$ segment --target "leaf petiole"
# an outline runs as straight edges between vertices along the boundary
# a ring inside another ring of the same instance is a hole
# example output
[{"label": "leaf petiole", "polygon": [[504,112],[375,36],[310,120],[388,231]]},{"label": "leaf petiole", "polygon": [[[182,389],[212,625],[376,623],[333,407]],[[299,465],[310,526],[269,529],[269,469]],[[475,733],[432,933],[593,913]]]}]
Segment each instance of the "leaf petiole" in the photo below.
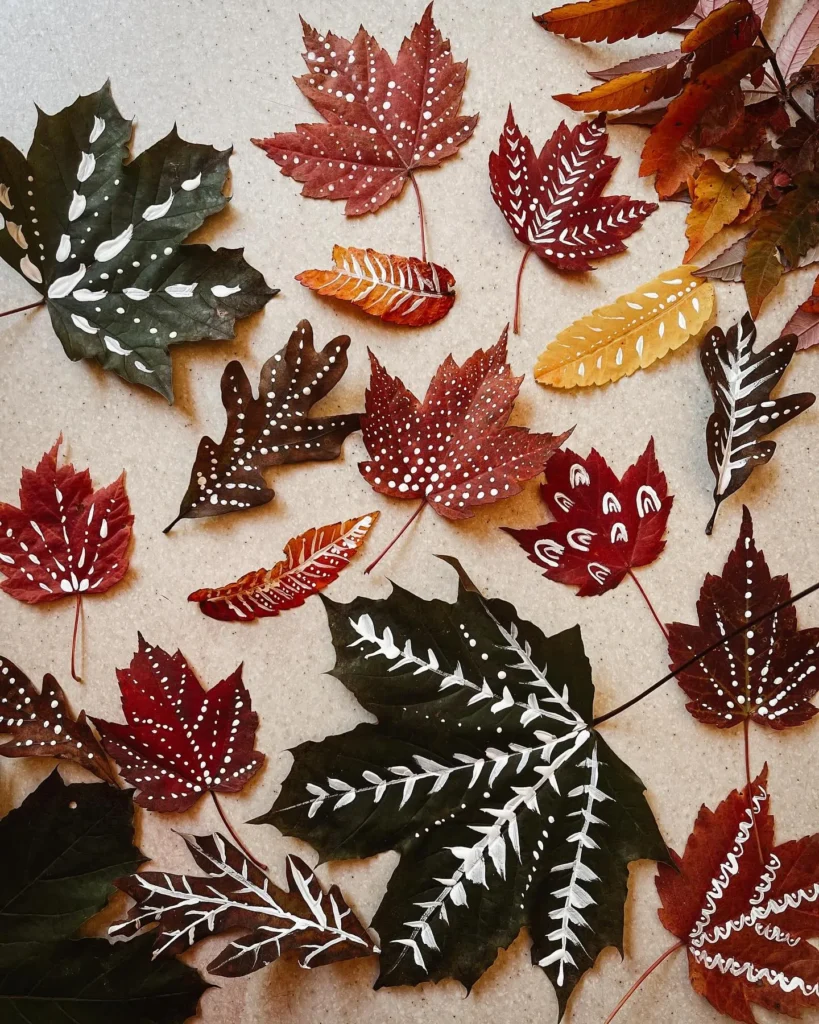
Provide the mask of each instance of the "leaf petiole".
[{"label": "leaf petiole", "polygon": [[668,633],[666,628],[656,611],[651,601],[643,587],[631,568],[627,573],[637,587],[652,615],[658,626],[662,632],[666,640],[668,640]]},{"label": "leaf petiole", "polygon": [[607,1018],[604,1024],[610,1024],[620,1010],[638,989],[642,984],[653,972],[658,967],[663,963],[665,959],[682,947],[684,943],[680,941],[670,947],[648,967],[631,987],[620,1001],[612,1012]]},{"label": "leaf petiole", "polygon": [[210,794],[216,807],[222,821],[237,845],[242,851],[257,867],[266,872],[268,867],[253,855],[236,832],[225,813],[215,791],[209,790]]},{"label": "leaf petiole", "polygon": [[76,667],[76,651],[82,603],[81,593],[77,593],[76,599],[74,620],[71,649],[71,674],[73,679],[78,682],[83,682],[81,676],[77,674]]},{"label": "leaf petiole", "polygon": [[0,318],[33,309],[45,305],[45,299],[41,299],[40,301],[28,304],[9,310],[0,313]]},{"label": "leaf petiole", "polygon": [[760,865],[764,866],[765,861],[757,824],[752,795],[752,780],[750,762],[750,746],[749,741],[750,723],[750,719],[746,716],[743,723],[744,739],[744,753],[746,784],[746,798],[752,822],[754,836],[759,857]]},{"label": "leaf petiole", "polygon": [[523,271],[529,256],[533,250],[531,246],[528,246],[523,255],[516,278],[513,326],[513,331],[516,335],[520,333],[520,312],[521,286]]},{"label": "leaf petiole", "polygon": [[421,258],[425,263],[427,260],[425,214],[421,193],[414,174],[410,170],[408,177],[413,187],[417,202],[420,226],[421,248]]},{"label": "leaf petiole", "polygon": [[383,551],[368,565],[364,571],[365,574],[369,574],[378,564],[396,543],[404,533],[421,513],[426,506],[426,502],[422,500],[411,516]]}]

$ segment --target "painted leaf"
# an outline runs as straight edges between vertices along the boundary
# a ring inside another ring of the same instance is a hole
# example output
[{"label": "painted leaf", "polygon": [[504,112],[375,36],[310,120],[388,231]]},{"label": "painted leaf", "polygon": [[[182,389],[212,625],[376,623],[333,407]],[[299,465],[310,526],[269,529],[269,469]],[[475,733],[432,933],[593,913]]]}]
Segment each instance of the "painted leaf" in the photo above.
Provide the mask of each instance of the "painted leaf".
[{"label": "painted leaf", "polygon": [[[660,865],[657,886],[662,906],[658,914],[663,925],[686,945],[691,986],[721,1013],[747,1024],[755,1024],[753,1006],[798,1017],[804,1007],[819,1005],[819,951],[807,940],[819,936],[819,915],[815,906],[819,887],[819,836],[809,836],[774,846],[774,819],[770,813],[766,767],[751,785],[751,793],[733,790],[713,812],[702,806],[682,857],[675,855],[676,868]],[[755,840],[755,833],[761,846],[762,863]]]},{"label": "painted leaf", "polygon": [[276,293],[243,258],[241,249],[212,249],[204,244],[182,245],[186,238],[229,201],[225,191],[230,153],[181,140],[175,129],[127,164],[133,122],[120,116],[107,83],[100,91],[83,97],[53,116],[39,111],[33,142],[26,158],[7,139],[0,139],[0,257],[38,289],[48,307],[54,329],[70,360],[93,359],[132,383],[144,385],[173,400],[169,346],[187,341],[231,339],[235,320],[259,311]]},{"label": "painted leaf", "polygon": [[302,20],[307,73],[296,79],[297,86],[327,123],[298,124],[295,131],[252,141],[280,166],[282,173],[304,184],[301,194],[313,198],[346,199],[345,213],[350,216],[373,212],[401,193],[413,170],[433,166],[454,155],[474,131],[479,116],[459,116],[467,65],[453,60],[449,41],[444,39],[434,23],[431,3],[408,39],[404,39],[395,63],[362,26],[352,42],[332,33],[321,35]]},{"label": "painted leaf", "polygon": [[0,656],[0,735],[6,734],[11,738],[0,745],[0,755],[8,757],[53,757],[74,762],[91,772],[103,781],[116,785],[115,778],[106,756],[89,725],[84,710],[74,719],[61,686],[51,674],[45,674],[40,693],[26,675],[10,660]]},{"label": "painted leaf", "polygon": [[800,305],[784,327],[783,334],[796,336],[798,340],[797,350],[811,348],[819,343],[819,276],[814,283],[810,297]]},{"label": "painted leaf", "polygon": [[550,461],[540,493],[554,520],[532,529],[506,529],[518,542],[546,578],[577,587],[578,596],[599,595],[615,588],[631,569],[652,563],[665,548],[664,534],[674,497],[669,496],[666,478],[656,461],[653,437],[639,459],[618,479],[600,454],[593,448],[586,460],[567,449],[556,452]]},{"label": "painted leaf", "polygon": [[[690,700],[687,710],[700,721],[728,729],[747,719],[778,729],[801,725],[818,713],[810,701],[819,688],[819,628],[798,630],[796,606],[790,606],[738,635],[677,676],[677,681]],[[750,511],[744,507],[742,525],[737,543],[723,567],[722,576],[706,575],[697,606],[699,625],[672,623],[669,627],[669,655],[673,665],[688,661],[690,657],[791,597],[791,590],[787,575],[772,577],[763,553],[756,548]]]},{"label": "painted leaf", "polygon": [[261,768],[265,756],[252,748],[259,717],[251,708],[250,696],[241,679],[241,667],[206,693],[180,652],[170,655],[160,648],[147,644],[140,634],[139,648],[127,670],[117,670],[126,725],[93,719],[108,755],[117,763],[123,778],[137,789],[136,804],[157,812],[184,811],[194,805],[205,792],[237,793]]},{"label": "painted leaf", "polygon": [[389,323],[412,327],[427,326],[445,317],[455,302],[454,277],[445,267],[411,257],[384,254],[373,250],[335,245],[333,249],[334,270],[307,270],[295,276],[297,281],[318,293],[354,303],[367,313]]},{"label": "painted leaf", "polygon": [[617,380],[651,364],[682,345],[701,330],[710,318],[715,300],[713,285],[693,276],[694,266],[681,266],[668,271],[634,291],[580,319],[559,333],[539,357],[535,369],[535,378],[542,384],[563,388],[583,387]]},{"label": "painted leaf", "polygon": [[593,269],[591,261],[626,250],[623,240],[638,230],[645,218],[657,208],[656,204],[639,202],[624,196],[601,196],[619,160],[604,154],[609,140],[603,118],[583,123],[570,130],[563,121],[537,155],[529,138],[521,133],[510,106],[497,151],[490,155],[489,165],[492,196],[518,240],[561,270],[580,271]]},{"label": "painted leaf", "polygon": [[230,362],[222,375],[221,392],[228,421],[223,438],[218,444],[207,435],[200,441],[187,490],[175,520],[165,530],[166,534],[179,519],[215,516],[267,504],[276,494],[266,482],[262,471],[268,467],[312,461],[326,461],[338,458],[344,439],[361,426],[359,414],[310,417],[311,407],[332,390],[347,370],[347,350],[351,339],[345,335],[336,336],[320,353],[314,349],[312,326],[302,319],[285,346],[262,366],[258,398],[254,396],[245,370],[237,360]]},{"label": "painted leaf", "polygon": [[272,809],[258,820],[315,845],[324,859],[368,857],[392,849],[402,856],[372,923],[381,938],[381,972],[375,987],[413,984],[453,976],[469,989],[526,925],[532,935],[532,960],[552,979],[562,1011],[579,979],[608,944],[621,948],[629,861],[667,856],[638,778],[607,746],[591,726],[594,689],[578,626],[548,638],[505,602],[485,599],[462,584],[455,604],[422,599],[396,586],[386,600],[360,598],[344,606],[324,598],[337,659],[333,673],[379,721],[294,748],[294,764]]},{"label": "painted leaf", "polygon": [[220,833],[200,836],[182,834],[192,856],[206,876],[178,875],[157,871],[139,873],[117,880],[118,887],[135,901],[126,919],[109,927],[109,935],[133,937],[144,928],[155,926],[153,957],[169,957],[186,951],[203,939],[241,929],[244,934],[232,940],[206,968],[211,975],[235,977],[243,976],[265,967],[286,953],[297,953],[300,966],[310,969],[379,952],[335,884],[326,893],[309,867],[295,855],[286,857],[287,891],[276,885],[243,853]]},{"label": "painted leaf", "polygon": [[472,518],[474,509],[520,493],[522,483],[538,475],[568,434],[533,433],[520,426],[507,426],[523,378],[514,376],[507,362],[507,329],[497,343],[485,352],[481,348],[460,366],[450,356],[439,366],[421,403],[398,378],[392,377],[371,352],[371,381],[366,394],[366,413],[362,422],[363,439],[371,460],[359,464],[360,472],[375,491],[396,498],[427,502],[436,513],[449,520]]},{"label": "painted leaf", "polygon": [[284,550],[285,557],[270,569],[260,569],[242,576],[238,581],[218,588],[200,589],[189,595],[188,600],[199,603],[201,611],[212,618],[227,621],[248,621],[277,615],[281,612],[302,605],[309,596],[322,590],[334,581],[355,555],[379,517],[378,511],[360,517],[318,528],[311,528],[288,542]]},{"label": "painted leaf", "polygon": [[604,40],[610,43],[633,37],[643,38],[649,35],[664,32],[683,22],[694,12],[698,0],[590,0],[558,6],[534,19],[548,31],[584,42],[599,42]]},{"label": "painted leaf", "polygon": [[804,67],[819,44],[819,0],[805,0],[782,37],[776,49],[776,60],[786,81]]},{"label": "painted leaf", "polygon": [[739,324],[734,324],[726,334],[718,327],[714,327],[705,338],[701,350],[701,361],[713,395],[714,409],[707,424],[706,437],[709,463],[716,481],[714,491],[714,511],[705,531],[710,534],[721,503],[743,485],[756,467],[770,461],[777,443],[762,438],[798,415],[815,403],[815,394],[803,393],[772,399],[771,394],[787,368],[796,349],[797,339],[792,335],[782,337],[760,350],[755,352],[756,327],[750,315],[746,313]]},{"label": "painted leaf", "polygon": [[686,223],[686,233],[689,243],[684,259],[688,263],[699,250],[705,244],[727,225],[732,224],[749,203],[752,197],[742,176],[736,169],[726,171],[713,160],[708,160],[703,165],[695,181],[693,201]]},{"label": "painted leaf", "polygon": [[552,98],[577,111],[590,112],[625,110],[643,106],[659,99],[674,96],[681,91],[687,66],[685,62],[678,60],[676,64],[629,73],[605,81],[591,90],[578,94],[559,93]]}]

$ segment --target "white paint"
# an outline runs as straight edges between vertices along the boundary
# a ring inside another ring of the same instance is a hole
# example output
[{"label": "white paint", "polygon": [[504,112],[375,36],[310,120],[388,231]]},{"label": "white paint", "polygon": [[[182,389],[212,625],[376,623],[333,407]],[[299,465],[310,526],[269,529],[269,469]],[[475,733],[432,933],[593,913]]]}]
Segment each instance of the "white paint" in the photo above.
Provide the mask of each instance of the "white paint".
[{"label": "white paint", "polygon": [[181,188],[186,191],[192,191],[199,187],[201,180],[201,172],[194,177],[186,180],[181,183]]},{"label": "white paint", "polygon": [[141,301],[149,297],[152,291],[134,287],[122,288],[122,294],[132,300]]},{"label": "white paint", "polygon": [[97,247],[94,254],[95,259],[100,262],[106,262],[114,258],[127,246],[131,239],[133,234],[133,225],[129,225],[124,231],[114,238],[101,243]]},{"label": "white paint", "polygon": [[134,366],[140,371],[146,374],[152,374],[155,372],[150,369],[143,363],[139,360],[134,359]]},{"label": "white paint", "polygon": [[170,188],[168,198],[162,203],[153,205],[146,208],[142,215],[143,220],[148,221],[158,220],[167,214],[173,202],[174,196],[174,191]]},{"label": "white paint", "polygon": [[51,284],[48,289],[48,297],[55,299],[66,297],[84,277],[87,269],[85,264],[81,264],[77,270],[69,274],[56,278]]},{"label": "white paint", "polygon": [[0,202],[10,210],[14,208],[10,198],[10,193],[9,186],[0,183]]},{"label": "white paint", "polygon": [[183,298],[192,297],[199,282],[195,282],[191,284],[174,284],[165,287],[164,291],[173,298]]},{"label": "white paint", "polygon": [[86,289],[79,289],[73,292],[72,297],[76,300],[82,302],[94,302],[99,301],[106,297],[108,293],[105,290],[93,291]]},{"label": "white paint", "polygon": [[28,248],[28,244],[23,232],[23,228],[11,221],[7,221],[6,226],[8,232],[14,242],[24,250]]},{"label": "white paint", "polygon": [[91,325],[85,317],[72,313],[71,318],[74,324],[80,329],[86,333],[91,334],[97,334],[99,329]]},{"label": "white paint", "polygon": [[238,292],[241,290],[241,286],[236,285],[231,287],[222,285],[216,285],[211,288],[212,294],[218,298],[222,298]]},{"label": "white paint", "polygon": [[24,276],[36,283],[42,283],[42,275],[39,269],[32,263],[27,255],[20,260],[20,269]]},{"label": "white paint", "polygon": [[125,356],[130,354],[131,350],[124,347],[119,341],[112,337],[104,334],[103,341],[108,350],[118,355]]},{"label": "white paint", "polygon": [[95,116],[93,125],[89,140],[91,144],[97,141],[104,131],[106,126],[106,121],[102,118]]},{"label": "white paint", "polygon": [[67,234],[62,234],[55,255],[57,262],[64,262],[70,254],[71,248],[71,237]]},{"label": "white paint", "polygon": [[83,151],[77,173],[77,178],[79,182],[84,182],[88,180],[94,171],[96,163],[96,159],[94,155]]},{"label": "white paint", "polygon": [[72,222],[81,217],[85,210],[86,206],[86,197],[74,191],[68,212],[68,219]]}]

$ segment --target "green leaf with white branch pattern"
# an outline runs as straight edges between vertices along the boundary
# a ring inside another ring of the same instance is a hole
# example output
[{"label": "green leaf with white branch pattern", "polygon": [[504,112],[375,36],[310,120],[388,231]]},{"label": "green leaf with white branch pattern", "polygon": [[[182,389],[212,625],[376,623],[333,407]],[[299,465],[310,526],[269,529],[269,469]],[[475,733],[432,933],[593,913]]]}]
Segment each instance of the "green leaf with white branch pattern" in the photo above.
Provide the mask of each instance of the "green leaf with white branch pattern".
[{"label": "green leaf with white branch pattern", "polygon": [[520,618],[510,604],[461,588],[456,603],[422,599],[396,586],[386,600],[357,599],[346,606],[324,599],[337,658],[333,673],[379,721],[293,749],[294,764],[272,809],[258,820],[314,844],[324,859],[367,857],[393,848],[402,856],[373,922],[383,948],[377,988],[454,977],[469,989],[526,925],[533,937],[532,958],[551,977],[562,1012],[576,984],[605,946],[621,948],[629,862],[643,858],[667,861],[667,851],[644,795],[643,783],[608,747],[592,727],[594,689],[578,626],[550,637]]},{"label": "green leaf with white branch pattern", "polygon": [[0,138],[0,256],[44,297],[55,331],[72,361],[90,357],[130,382],[147,386],[173,400],[169,346],[186,341],[232,339],[235,320],[259,311],[274,294],[260,273],[244,262],[241,249],[213,249],[205,245],[182,245],[184,239],[225,206],[230,152],[181,140],[175,129],[127,164],[133,122],[120,116],[107,83],[100,91],[80,98],[54,116],[38,111],[38,122],[27,158],[6,138]]}]

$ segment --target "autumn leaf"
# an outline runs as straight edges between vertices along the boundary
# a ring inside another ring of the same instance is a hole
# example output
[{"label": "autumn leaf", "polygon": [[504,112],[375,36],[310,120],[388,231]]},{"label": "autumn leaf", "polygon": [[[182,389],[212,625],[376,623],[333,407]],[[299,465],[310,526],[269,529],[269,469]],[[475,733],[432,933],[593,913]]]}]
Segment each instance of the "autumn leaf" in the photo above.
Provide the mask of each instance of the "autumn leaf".
[{"label": "autumn leaf", "polygon": [[233,339],[235,321],[261,309],[277,291],[268,287],[261,274],[245,262],[241,249],[212,249],[204,244],[183,245],[184,239],[225,206],[230,152],[180,140],[176,129],[126,164],[133,122],[121,117],[107,84],[98,92],[83,97],[53,116],[39,111],[33,142],[26,158],[7,139],[0,139],[0,256],[41,294],[51,316],[52,325],[70,360],[93,359],[130,382],[151,388],[173,400],[170,346],[187,341]]},{"label": "autumn leaf", "polygon": [[682,40],[680,48],[683,53],[695,55],[691,73],[692,77],[697,77],[707,68],[725,59],[732,54],[751,46],[757,39],[760,27],[760,20],[748,0],[729,0],[697,24]]},{"label": "autumn leaf", "polygon": [[727,634],[739,633],[676,677],[678,683],[690,700],[686,708],[698,721],[729,729],[749,719],[778,730],[803,724],[818,713],[810,701],[819,688],[819,629],[797,629],[797,609],[792,605],[743,632],[741,627],[792,597],[787,575],[772,577],[763,553],[756,548],[750,511],[743,507],[742,527],[736,544],[723,568],[721,576],[706,575],[697,606],[699,625],[672,623],[669,627],[669,655],[672,666],[683,663]]},{"label": "autumn leaf", "polygon": [[320,352],[315,351],[310,321],[301,320],[285,346],[261,367],[259,397],[254,397],[245,369],[236,359],[228,364],[221,381],[222,401],[228,418],[225,433],[218,445],[208,435],[200,440],[188,487],[177,516],[164,532],[168,533],[180,519],[216,516],[270,503],[276,493],[266,482],[262,471],[268,467],[312,461],[329,461],[339,456],[344,439],[361,426],[359,414],[311,417],[309,409],[334,388],[347,369],[346,352],[351,340],[346,334],[335,338]]},{"label": "autumn leaf", "polygon": [[352,42],[332,33],[321,35],[302,20],[307,73],[296,79],[297,86],[327,123],[298,124],[295,131],[252,141],[280,166],[282,173],[304,184],[302,195],[313,198],[344,199],[348,217],[373,212],[400,194],[415,170],[437,165],[454,154],[474,132],[478,116],[459,116],[467,64],[453,60],[450,46],[435,25],[430,4],[408,39],[404,40],[395,63],[362,26]]},{"label": "autumn leaf", "polygon": [[534,18],[547,31],[584,42],[599,42],[604,40],[610,43],[633,37],[643,38],[652,34],[664,32],[686,20],[693,13],[698,0],[608,0],[584,0],[584,2],[571,3],[555,8]]},{"label": "autumn leaf", "polygon": [[595,448],[585,460],[568,449],[556,452],[548,464],[545,483],[541,487],[541,496],[554,520],[532,529],[503,529],[518,541],[530,560],[542,570],[545,578],[577,587],[578,596],[599,595],[615,588],[633,568],[649,564],[659,557],[665,546],[664,533],[674,497],[668,495],[667,479],[656,461],[653,437],[644,452],[619,480]]},{"label": "autumn leaf", "polygon": [[557,337],[541,354],[535,367],[535,378],[539,383],[560,388],[583,387],[608,383],[648,366],[682,345],[701,330],[711,316],[715,299],[713,285],[693,276],[694,266],[681,266],[668,271],[634,291],[580,319],[559,333]]},{"label": "autumn leaf", "polygon": [[814,283],[810,297],[803,302],[788,321],[782,331],[783,335],[793,334],[798,338],[797,350],[807,349],[819,344],[819,276]]},{"label": "autumn leaf", "polygon": [[819,44],[819,0],[805,0],[783,35],[776,49],[775,57],[786,82],[805,65]]},{"label": "autumn leaf", "polygon": [[188,600],[199,603],[201,611],[212,618],[227,621],[248,621],[277,615],[281,612],[302,605],[307,597],[322,590],[334,581],[355,555],[377,520],[380,513],[374,512],[347,521],[310,529],[288,541],[284,550],[285,558],[269,569],[260,569],[242,576],[239,580],[222,587],[201,589],[189,595]]},{"label": "autumn leaf", "polygon": [[699,250],[705,244],[727,225],[732,224],[749,203],[751,195],[741,174],[736,170],[725,170],[713,160],[708,160],[703,165],[694,183],[693,203],[686,222],[686,233],[689,243],[684,259],[688,263]]},{"label": "autumn leaf", "polygon": [[300,966],[307,969],[370,955],[378,951],[335,884],[326,893],[313,872],[301,859],[293,855],[286,857],[287,890],[278,887],[243,853],[219,833],[211,835],[181,835],[195,861],[206,876],[173,874],[157,871],[143,872],[118,879],[116,885],[136,902],[125,919],[109,927],[110,936],[132,938],[145,928],[155,927],[153,956],[167,958],[184,952],[206,938],[241,929],[244,934],[234,938],[208,966],[208,972],[217,976],[241,977],[260,969],[289,953],[296,953]]},{"label": "autumn leaf", "polygon": [[768,462],[774,454],[776,443],[762,438],[809,408],[815,401],[815,394],[803,393],[772,399],[771,395],[791,361],[798,341],[793,335],[780,338],[759,351],[755,351],[756,327],[750,315],[746,313],[739,324],[734,324],[725,335],[717,325],[705,337],[701,350],[701,361],[713,395],[714,410],[707,423],[706,438],[709,464],[716,480],[714,491],[714,510],[705,532],[710,535],[721,503],[743,485],[755,468]]},{"label": "autumn leaf", "polygon": [[373,249],[361,249],[336,245],[333,249],[334,270],[306,270],[295,277],[303,285],[319,293],[353,303],[370,315],[378,317],[385,322],[411,327],[425,326],[436,322],[446,316],[455,301],[453,276],[445,267],[410,257],[383,254]]},{"label": "autumn leaf", "polygon": [[672,65],[626,74],[609,80],[587,92],[576,94],[558,93],[552,97],[576,111],[595,112],[632,109],[643,106],[663,98],[674,96],[681,91],[688,63],[681,60]]}]

